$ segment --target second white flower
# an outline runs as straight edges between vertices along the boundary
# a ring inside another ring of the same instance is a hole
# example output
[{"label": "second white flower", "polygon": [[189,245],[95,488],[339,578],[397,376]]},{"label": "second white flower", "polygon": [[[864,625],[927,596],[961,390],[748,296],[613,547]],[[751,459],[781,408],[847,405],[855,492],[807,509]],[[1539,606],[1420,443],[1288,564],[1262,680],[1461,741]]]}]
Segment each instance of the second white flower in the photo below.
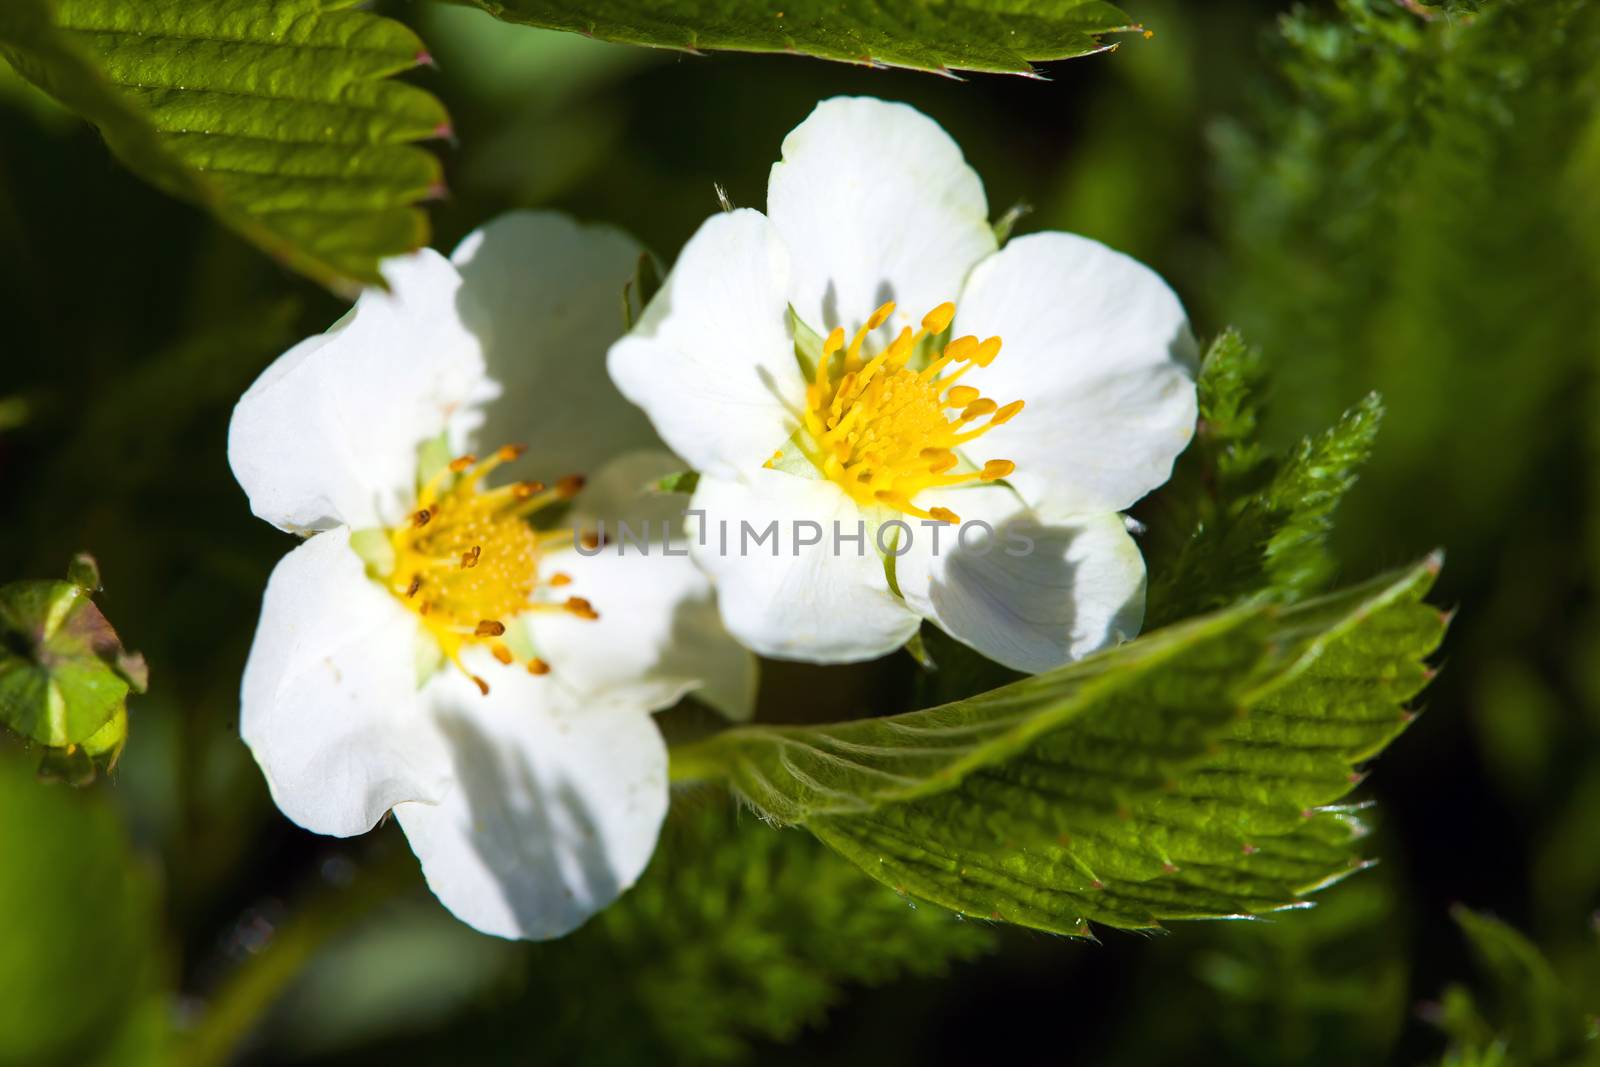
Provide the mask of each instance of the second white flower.
[{"label": "second white flower", "polygon": [[[1182,305],[1150,269],[1089,239],[1063,233],[1031,234],[999,248],[980,180],[939,125],[906,105],[841,97],[824,102],[786,139],[769,181],[767,214],[744,208],[711,218],[696,233],[633,332],[611,348],[608,368],[621,391],[644,409],[665,441],[701,473],[692,508],[704,518],[694,557],[716,580],[728,629],[758,653],[834,663],[875,657],[906,643],[925,618],[1000,663],[1023,671],[1042,671],[1134,635],[1143,620],[1144,563],[1119,513],[1165,481],[1195,428],[1194,344]],[[752,544],[746,529],[765,533],[776,523],[776,535]]]}]

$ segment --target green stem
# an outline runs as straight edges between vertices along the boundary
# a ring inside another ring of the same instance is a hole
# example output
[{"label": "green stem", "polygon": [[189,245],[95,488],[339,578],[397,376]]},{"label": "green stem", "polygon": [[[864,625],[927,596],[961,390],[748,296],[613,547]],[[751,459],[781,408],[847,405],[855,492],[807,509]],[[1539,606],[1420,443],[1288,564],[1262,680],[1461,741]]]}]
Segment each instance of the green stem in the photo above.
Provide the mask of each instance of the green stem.
[{"label": "green stem", "polygon": [[352,882],[342,886],[326,885],[277,930],[263,949],[245,961],[218,990],[200,1021],[184,1042],[177,1060],[179,1067],[221,1067],[233,1059],[239,1046],[302,969],[336,934],[408,886],[409,852],[400,848],[396,854],[379,859],[360,869]]},{"label": "green stem", "polygon": [[719,741],[726,733],[719,733],[704,739],[669,747],[669,781],[678,784],[701,781],[716,781],[728,777],[728,766],[726,758],[719,753]]}]

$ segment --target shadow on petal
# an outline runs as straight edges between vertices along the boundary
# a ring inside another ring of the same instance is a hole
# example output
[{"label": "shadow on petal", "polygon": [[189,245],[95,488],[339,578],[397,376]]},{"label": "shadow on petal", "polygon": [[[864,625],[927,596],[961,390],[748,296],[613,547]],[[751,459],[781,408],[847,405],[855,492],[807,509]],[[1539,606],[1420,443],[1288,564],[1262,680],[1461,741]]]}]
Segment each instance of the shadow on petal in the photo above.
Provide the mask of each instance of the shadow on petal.
[{"label": "shadow on petal", "polygon": [[1145,593],[1142,558],[1114,515],[1086,523],[1049,521],[1030,511],[1020,511],[994,526],[970,522],[953,543],[941,545],[942,564],[932,567],[927,599],[939,624],[953,636],[1008,667],[1035,674],[1136,636],[1142,623]]},{"label": "shadow on petal", "polygon": [[[571,931],[627,888],[612,859],[591,804],[558,758],[536,766],[526,747],[487,731],[475,717],[456,713],[441,716],[441,728],[452,755],[460,792],[440,808],[461,806],[465,810],[438,814],[458,820],[457,830],[468,855],[452,856],[447,842],[441,855],[423,856],[431,883],[446,905],[471,924],[505,936],[549,938]],[[475,900],[480,893],[499,899]],[[538,733],[562,729],[554,725]]]}]

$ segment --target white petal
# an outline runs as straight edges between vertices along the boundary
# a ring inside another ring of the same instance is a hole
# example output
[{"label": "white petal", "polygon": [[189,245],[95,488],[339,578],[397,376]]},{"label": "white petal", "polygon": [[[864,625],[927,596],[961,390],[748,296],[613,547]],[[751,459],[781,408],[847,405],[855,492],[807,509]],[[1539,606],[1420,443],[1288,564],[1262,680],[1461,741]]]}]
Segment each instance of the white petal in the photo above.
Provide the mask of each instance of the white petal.
[{"label": "white petal", "polygon": [[762,214],[748,209],[713,216],[694,234],[634,330],[611,349],[608,362],[611,377],[626,398],[643,408],[666,444],[697,470],[726,475],[764,463],[791,433],[805,394],[787,318],[789,258],[776,231]]},{"label": "white petal", "polygon": [[401,804],[395,811],[435,895],[458,917],[482,932],[508,938],[549,939],[570,932],[633,885],[649,862],[668,803],[667,750],[653,721],[641,708],[577,703],[554,679],[502,668],[485,658],[479,672],[492,681],[490,694],[484,697],[457,671],[441,672],[427,688],[453,761],[455,788],[438,804]]},{"label": "white petal", "polygon": [[957,299],[970,268],[997,248],[982,183],[953,140],[936,122],[907,105],[868,98],[840,98],[823,101],[782,143],[782,160],[771,168],[767,212],[789,248],[794,266],[792,301],[802,320],[822,334],[839,325],[852,333],[880,305],[891,298],[900,304],[886,329],[891,336],[903,324],[913,324],[936,305]]},{"label": "white petal", "polygon": [[1120,514],[1049,520],[1022,506],[1014,493],[1000,486],[947,493],[944,502],[962,517],[964,533],[945,526],[935,553],[929,530],[919,529],[916,550],[898,560],[896,578],[907,603],[959,640],[1007,667],[1030,673],[1045,671],[1136,635],[1144,616],[1145,566],[1138,548],[1126,531]]},{"label": "white petal", "polygon": [[1019,238],[975,269],[962,297],[954,325],[956,335],[1001,336],[1004,346],[990,367],[974,369],[965,380],[1001,404],[1020,398],[1027,403],[1021,415],[970,445],[973,459],[1007,458],[1018,464],[1009,480],[1031,503],[1078,514],[1122,510],[1169,478],[1174,458],[1187,446],[1194,430],[1198,410],[1191,368],[1197,357],[1183,305],[1162,279],[1143,264],[1087,238],[1063,233],[1045,233]]},{"label": "white petal", "polygon": [[609,533],[615,531],[619,520],[630,522],[632,530],[641,531],[648,522],[652,540],[659,542],[663,528],[681,533],[690,499],[687,494],[661,491],[658,486],[663,479],[686,472],[686,463],[671,454],[658,449],[629,452],[609,459],[589,480],[573,504],[573,514],[580,526],[591,527],[603,520]]},{"label": "white petal", "polygon": [[256,515],[283,529],[300,533],[345,524],[357,529],[390,523],[405,513],[414,495],[418,445],[447,431],[458,449],[481,417],[476,407],[494,396],[476,339],[461,324],[455,304],[460,281],[454,267],[438,253],[428,250],[384,262],[383,269],[392,291],[367,290],[350,313],[324,335],[308,339],[284,354],[259,377],[236,405],[229,431],[229,462]]},{"label": "white petal", "polygon": [[266,589],[259,625],[243,676],[240,731],[262,769],[278,807],[294,822],[315,832],[345,837],[367,831],[397,802],[437,800],[447,790],[449,765],[432,722],[418,698],[416,665],[419,630],[415,618],[388,593],[366,577],[363,563],[349,547],[349,530],[340,528],[316,535],[288,554],[275,568]]},{"label": "white petal", "polygon": [[548,565],[572,577],[572,583],[560,591],[588,599],[600,617],[589,621],[564,612],[532,612],[524,620],[537,654],[551,665],[553,675],[583,695],[655,710],[670,706],[692,691],[730,718],[747,719],[753,710],[756,678],[755,659],[729,636],[720,619],[711,584],[689,558],[681,539],[673,548],[685,556],[663,557],[658,534],[654,534],[648,555],[621,543],[604,545],[594,557],[572,550],[550,556]]},{"label": "white petal", "polygon": [[[890,591],[869,523],[862,543],[853,542],[865,520],[854,502],[830,481],[809,479],[774,470],[759,470],[742,483],[702,476],[691,507],[704,513],[703,542],[698,524],[691,523],[691,551],[696,562],[714,579],[726,628],[752,650],[767,656],[826,663],[859,661],[881,656],[904,644],[916,630],[920,620]],[[810,546],[796,543],[816,537],[821,541]],[[760,540],[771,525],[773,533]]]},{"label": "white petal", "polygon": [[753,712],[757,675],[755,658],[735,641],[723,626],[709,579],[690,561],[684,531],[688,495],[654,491],[659,480],[682,469],[682,462],[663,452],[636,452],[619,457],[603,467],[574,504],[574,514],[580,529],[599,530],[608,543],[594,552],[577,548],[550,557],[547,568],[565,573],[573,581],[558,592],[587,598],[599,613],[599,620],[585,620],[566,613],[535,612],[523,620],[539,655],[551,664],[555,675],[584,695],[656,709],[668,707],[689,691],[726,716],[743,721]]},{"label": "white petal", "polygon": [[621,450],[651,446],[657,439],[643,414],[619,395],[606,374],[606,351],[624,332],[620,304],[624,286],[633,277],[641,248],[631,237],[612,227],[581,225],[559,213],[522,211],[503,215],[466,237],[452,257],[463,278],[459,301],[462,322],[482,343],[489,376],[501,385],[503,400],[490,408],[477,438],[483,450],[518,441],[531,445],[527,462],[547,481],[571,472],[594,472],[605,458]]}]

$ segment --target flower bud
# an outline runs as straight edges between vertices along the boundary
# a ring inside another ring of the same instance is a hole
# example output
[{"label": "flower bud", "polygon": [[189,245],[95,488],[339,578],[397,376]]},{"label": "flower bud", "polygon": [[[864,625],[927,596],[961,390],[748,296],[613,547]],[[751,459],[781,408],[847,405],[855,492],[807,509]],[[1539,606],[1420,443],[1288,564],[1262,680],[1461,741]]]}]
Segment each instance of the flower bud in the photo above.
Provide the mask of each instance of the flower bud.
[{"label": "flower bud", "polygon": [[99,572],[92,557],[82,553],[71,563],[66,580],[22,580],[0,587],[0,724],[46,748],[41,773],[81,784],[93,778],[97,769],[113,767],[127,737],[126,699],[129,692],[145,691],[148,671],[142,656],[124,649],[114,629],[90,598],[99,588]]}]

